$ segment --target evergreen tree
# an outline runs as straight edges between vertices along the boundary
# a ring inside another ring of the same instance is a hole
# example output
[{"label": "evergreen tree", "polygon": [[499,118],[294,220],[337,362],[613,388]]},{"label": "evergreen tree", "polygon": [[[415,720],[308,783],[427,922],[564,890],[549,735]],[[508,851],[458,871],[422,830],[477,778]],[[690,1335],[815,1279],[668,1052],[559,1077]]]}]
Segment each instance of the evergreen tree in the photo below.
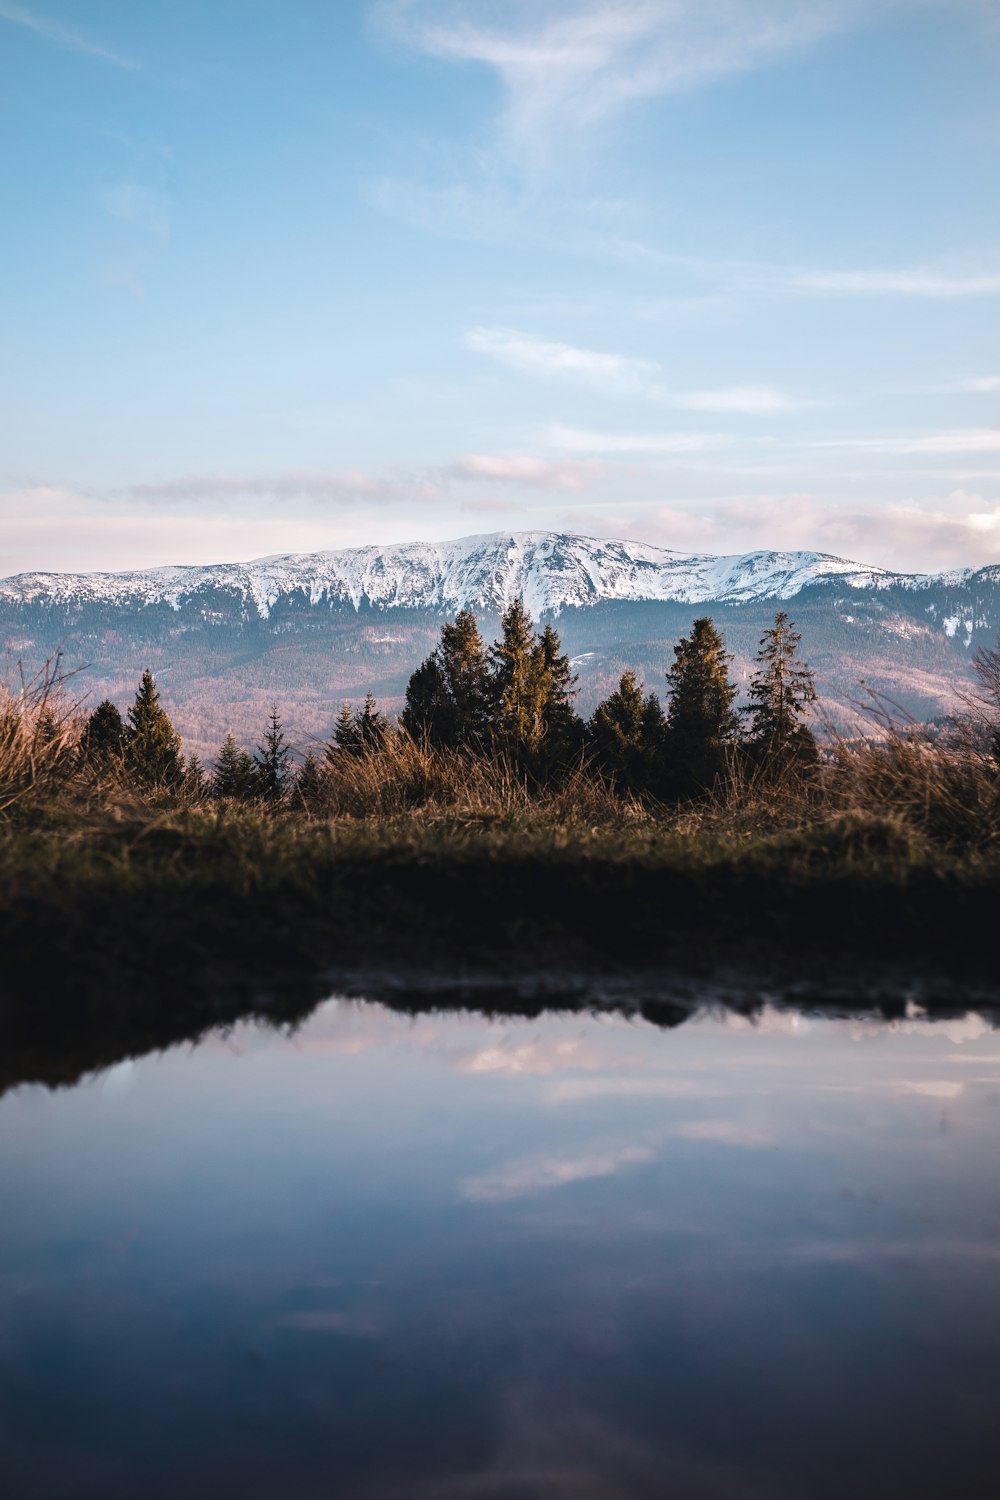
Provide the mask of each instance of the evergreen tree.
[{"label": "evergreen tree", "polygon": [[470,609],[462,609],[453,623],[442,626],[439,659],[451,708],[448,744],[474,744],[481,741],[489,727],[490,703],[489,663],[475,616]]},{"label": "evergreen tree", "polygon": [[658,698],[652,693],[646,697],[634,671],[627,669],[622,675],[617,690],[598,705],[588,725],[588,746],[597,764],[618,782],[635,790],[650,789],[657,782],[664,735],[664,715]]},{"label": "evergreen tree", "polygon": [[454,622],[443,625],[439,646],[413,673],[408,684],[401,722],[411,736],[438,746],[476,745],[482,743],[489,729],[490,715],[490,689],[489,666],[475,616],[470,610],[461,610]]},{"label": "evergreen tree", "polygon": [[667,788],[677,797],[689,797],[710,789],[725,770],[727,748],[736,738],[738,720],[732,705],[737,691],[727,675],[732,658],[725,652],[724,639],[709,617],[694,620],[690,636],[682,639],[674,648],[675,661],[667,674],[669,697],[665,730]]},{"label": "evergreen tree", "polygon": [[253,757],[254,773],[254,789],[258,796],[270,801],[278,801],[283,797],[293,777],[290,765],[291,751],[285,740],[282,723],[275,704],[271,710],[263,740]]},{"label": "evergreen tree", "polygon": [[239,748],[231,732],[226,735],[217,758],[211,781],[211,793],[218,798],[248,799],[254,793],[254,764],[249,754]]},{"label": "evergreen tree", "polygon": [[542,694],[542,729],[545,758],[552,764],[568,758],[581,747],[583,727],[573,707],[577,677],[572,673],[567,654],[562,654],[559,636],[551,624],[547,624],[537,642],[535,650]]},{"label": "evergreen tree", "polygon": [[340,753],[355,753],[361,748],[356,723],[356,717],[349,703],[345,701],[342,705],[335,726],[332,740],[325,750],[325,758],[329,764],[333,764]]},{"label": "evergreen tree", "polygon": [[310,747],[295,779],[294,795],[296,801],[307,810],[312,811],[321,806],[323,795],[323,777],[321,768],[314,752]]},{"label": "evergreen tree", "polygon": [[401,721],[404,728],[414,740],[440,746],[453,743],[455,724],[454,707],[439,652],[435,651],[416,668],[408,681]]},{"label": "evergreen tree", "polygon": [[192,754],[187,760],[182,778],[182,789],[189,798],[196,801],[201,800],[205,795],[207,790],[204,769],[199,757]]},{"label": "evergreen tree", "polygon": [[785,611],[779,611],[772,626],[761,639],[756,659],[757,668],[749,689],[749,703],[743,711],[748,720],[748,743],[755,758],[774,764],[784,764],[791,760],[813,764],[817,757],[814,737],[802,721],[806,709],[816,698],[813,671],[799,660],[798,649],[801,639]]},{"label": "evergreen tree", "polygon": [[983,693],[983,702],[990,717],[989,722],[993,757],[1000,768],[1000,637],[998,637],[998,649],[980,647],[973,660],[974,669]]},{"label": "evergreen tree", "polygon": [[81,760],[97,769],[105,769],[122,763],[124,752],[125,726],[118,708],[108,699],[99,704],[88,718],[80,743]]},{"label": "evergreen tree", "polygon": [[363,750],[380,750],[385,748],[389,730],[387,717],[378,710],[376,699],[368,692],[363,707],[355,716],[354,723],[358,746]]},{"label": "evergreen tree", "polygon": [[501,623],[501,638],[490,650],[494,729],[499,739],[518,753],[534,751],[540,743],[544,730],[544,709],[547,695],[543,664],[530,618],[521,600],[516,598],[504,613]]},{"label": "evergreen tree", "polygon": [[180,740],[160,702],[151,672],[147,669],[143,674],[135,700],[128,712],[125,733],[125,763],[130,776],[140,785],[148,789],[178,786],[183,774],[183,764]]}]

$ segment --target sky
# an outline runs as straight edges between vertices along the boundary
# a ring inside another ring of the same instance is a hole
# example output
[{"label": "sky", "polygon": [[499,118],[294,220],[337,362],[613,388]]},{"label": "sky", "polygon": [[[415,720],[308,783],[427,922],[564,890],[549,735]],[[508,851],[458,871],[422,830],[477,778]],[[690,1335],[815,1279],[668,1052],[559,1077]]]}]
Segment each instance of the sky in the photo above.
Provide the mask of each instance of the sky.
[{"label": "sky", "polygon": [[930,570],[1000,561],[1000,0],[291,0],[52,0],[0,3],[0,574],[194,563],[497,531],[558,529],[723,554],[761,548],[813,548],[885,566]]}]

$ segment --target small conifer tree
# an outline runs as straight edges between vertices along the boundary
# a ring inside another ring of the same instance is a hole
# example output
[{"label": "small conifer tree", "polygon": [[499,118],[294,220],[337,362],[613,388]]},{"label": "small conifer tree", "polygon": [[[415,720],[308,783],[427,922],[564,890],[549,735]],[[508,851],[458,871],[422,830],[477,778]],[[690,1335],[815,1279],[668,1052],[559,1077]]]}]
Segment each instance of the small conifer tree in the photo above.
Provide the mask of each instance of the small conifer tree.
[{"label": "small conifer tree", "polygon": [[650,789],[656,784],[663,747],[664,717],[660,703],[654,693],[644,697],[643,686],[632,669],[627,669],[622,675],[617,689],[598,705],[588,725],[588,747],[598,766],[615,781],[636,790]]},{"label": "small conifer tree", "polygon": [[709,617],[694,620],[690,634],[674,647],[675,662],[667,674],[669,697],[664,738],[668,789],[682,799],[710,789],[725,771],[727,749],[736,739],[738,720],[732,705],[737,692],[728,675],[732,658],[726,653],[724,639]]},{"label": "small conifer tree", "polygon": [[772,626],[761,639],[756,659],[757,667],[748,692],[750,702],[743,711],[748,721],[748,740],[751,751],[758,760],[776,766],[793,760],[802,764],[815,762],[817,753],[814,737],[802,721],[807,708],[816,698],[813,671],[799,659],[798,650],[801,639],[785,611],[779,611]]},{"label": "small conifer tree", "polygon": [[998,649],[982,647],[978,650],[973,660],[974,669],[983,693],[983,702],[988,714],[993,757],[1000,768],[1000,638],[998,638]]},{"label": "small conifer tree", "polygon": [[280,801],[288,788],[292,779],[291,760],[291,750],[285,740],[282,724],[276,704],[271,710],[263,739],[253,758],[254,774],[254,789],[257,795],[269,801]]},{"label": "small conifer tree", "polygon": [[297,803],[308,811],[314,811],[321,805],[323,798],[323,774],[315,752],[310,747],[295,777],[294,798]]},{"label": "small conifer tree", "polygon": [[231,732],[226,736],[218,754],[211,780],[211,790],[214,797],[245,800],[253,795],[254,785],[254,768],[252,759],[247,752],[239,748]]},{"label": "small conifer tree", "polygon": [[356,717],[349,703],[345,701],[342,705],[336,721],[332,739],[325,752],[325,758],[329,764],[335,763],[338,756],[343,753],[356,753],[360,748],[360,741],[357,730]]},{"label": "small conifer tree", "polygon": [[82,762],[102,771],[122,764],[124,754],[125,726],[117,706],[109,700],[105,700],[96,707],[87,720],[80,743],[80,753]]},{"label": "small conifer tree", "polygon": [[373,696],[369,691],[362,708],[355,717],[355,730],[358,744],[362,750],[377,751],[385,748],[389,730],[387,717],[380,712]]},{"label": "small conifer tree", "polygon": [[183,763],[180,740],[160,702],[151,672],[147,669],[143,674],[135,700],[128,712],[125,734],[125,764],[130,777],[139,785],[147,789],[178,787],[183,774]]},{"label": "small conifer tree", "polygon": [[192,754],[186,762],[182,780],[182,790],[187,798],[193,801],[201,801],[207,792],[205,772],[200,759],[196,754]]}]

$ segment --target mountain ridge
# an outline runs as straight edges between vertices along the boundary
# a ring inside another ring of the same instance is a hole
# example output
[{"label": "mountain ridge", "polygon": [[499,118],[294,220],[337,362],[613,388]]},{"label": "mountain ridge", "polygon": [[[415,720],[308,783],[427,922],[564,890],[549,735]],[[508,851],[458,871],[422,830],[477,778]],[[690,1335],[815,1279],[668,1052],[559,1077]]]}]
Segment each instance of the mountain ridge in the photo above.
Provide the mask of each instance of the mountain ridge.
[{"label": "mountain ridge", "polygon": [[611,600],[628,602],[737,603],[792,599],[810,584],[840,580],[850,589],[923,588],[967,583],[978,571],[970,568],[932,574],[904,573],[812,550],[763,549],[733,554],[690,553],[622,539],[600,539],[573,532],[528,531],[483,533],[439,543],[409,543],[271,555],[244,562],[71,573],[32,571],[0,579],[0,598],[9,604],[164,604],[176,610],[199,594],[221,590],[238,596],[264,620],[283,596],[300,594],[312,605],[349,603],[354,607],[500,610],[519,595],[534,615]]}]

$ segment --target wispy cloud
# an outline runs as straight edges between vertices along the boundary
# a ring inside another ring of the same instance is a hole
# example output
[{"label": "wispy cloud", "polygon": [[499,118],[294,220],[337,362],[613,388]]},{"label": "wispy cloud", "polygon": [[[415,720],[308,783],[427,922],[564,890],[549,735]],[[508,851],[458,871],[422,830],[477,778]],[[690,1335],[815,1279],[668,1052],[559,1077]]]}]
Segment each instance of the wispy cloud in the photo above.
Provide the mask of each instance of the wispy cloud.
[{"label": "wispy cloud", "polygon": [[102,200],[107,211],[113,216],[135,226],[162,242],[166,242],[170,234],[170,201],[166,195],[154,189],[133,183],[123,183],[105,187],[102,191]]},{"label": "wispy cloud", "polygon": [[926,298],[948,299],[1000,295],[1000,272],[945,273],[918,269],[888,268],[867,270],[791,270],[779,274],[779,280],[793,289],[811,292],[854,296],[887,295]]},{"label": "wispy cloud", "polygon": [[383,478],[362,472],[348,471],[312,471],[259,475],[236,475],[214,474],[185,476],[174,479],[130,486],[127,493],[130,498],[151,502],[166,501],[190,502],[205,499],[269,498],[281,501],[308,499],[339,504],[402,500],[437,501],[445,494],[441,486],[425,477],[403,478]]},{"label": "wispy cloud", "polygon": [[89,38],[53,19],[21,5],[9,3],[9,0],[0,0],[0,19],[27,29],[43,39],[65,49],[95,57],[123,69],[132,70],[138,67],[137,62]]},{"label": "wispy cloud", "polygon": [[467,349],[483,354],[518,372],[539,376],[570,378],[605,389],[625,393],[636,393],[644,389],[660,368],[653,362],[619,354],[595,351],[559,342],[545,341],[514,329],[475,327],[465,331],[463,342]]},{"label": "wispy cloud", "polygon": [[1000,392],[1000,374],[991,376],[976,376],[959,379],[940,389],[948,392],[975,394],[988,394]]},{"label": "wispy cloud", "polygon": [[765,415],[798,410],[818,403],[802,400],[772,386],[754,384],[690,391],[674,391],[665,383],[663,366],[652,360],[615,352],[595,350],[559,341],[546,340],[516,329],[479,326],[464,331],[463,344],[469,350],[486,356],[519,374],[586,385],[613,395],[637,396],[685,410],[752,415]]},{"label": "wispy cloud", "polygon": [[731,0],[585,0],[490,0],[384,0],[375,7],[383,22],[400,40],[431,55],[492,69],[504,93],[500,119],[504,136],[520,150],[543,155],[552,141],[564,146],[568,134],[614,116],[631,103],[659,95],[688,90],[770,62],[792,51],[807,48],[873,9],[854,0],[831,0],[805,7],[797,0],[755,0],[754,5],[734,5]]},{"label": "wispy cloud", "polygon": [[673,400],[674,404],[683,409],[709,412],[743,414],[767,414],[797,410],[815,403],[798,400],[775,388],[766,386],[739,386],[712,390],[697,391],[676,396]]},{"label": "wispy cloud", "polygon": [[555,463],[529,455],[514,454],[504,455],[473,454],[465,456],[453,462],[446,471],[449,476],[458,480],[492,482],[551,491],[578,491],[604,477],[611,466],[596,460],[572,461]]},{"label": "wispy cloud", "polygon": [[1000,428],[975,428],[968,427],[942,430],[934,433],[909,434],[863,438],[842,438],[818,441],[812,446],[822,448],[837,448],[878,453],[912,455],[944,455],[986,452],[1000,452]]},{"label": "wispy cloud", "polygon": [[474,1201],[502,1201],[557,1188],[579,1181],[611,1176],[629,1166],[643,1164],[653,1160],[657,1153],[654,1145],[641,1143],[610,1146],[599,1146],[589,1151],[562,1154],[558,1153],[524,1158],[509,1162],[493,1172],[467,1179],[460,1185],[461,1196]]},{"label": "wispy cloud", "polygon": [[725,434],[672,432],[632,433],[604,432],[556,424],[547,429],[547,440],[553,446],[567,451],[612,454],[649,454],[663,456],[694,454],[714,451],[726,446],[732,439]]}]

